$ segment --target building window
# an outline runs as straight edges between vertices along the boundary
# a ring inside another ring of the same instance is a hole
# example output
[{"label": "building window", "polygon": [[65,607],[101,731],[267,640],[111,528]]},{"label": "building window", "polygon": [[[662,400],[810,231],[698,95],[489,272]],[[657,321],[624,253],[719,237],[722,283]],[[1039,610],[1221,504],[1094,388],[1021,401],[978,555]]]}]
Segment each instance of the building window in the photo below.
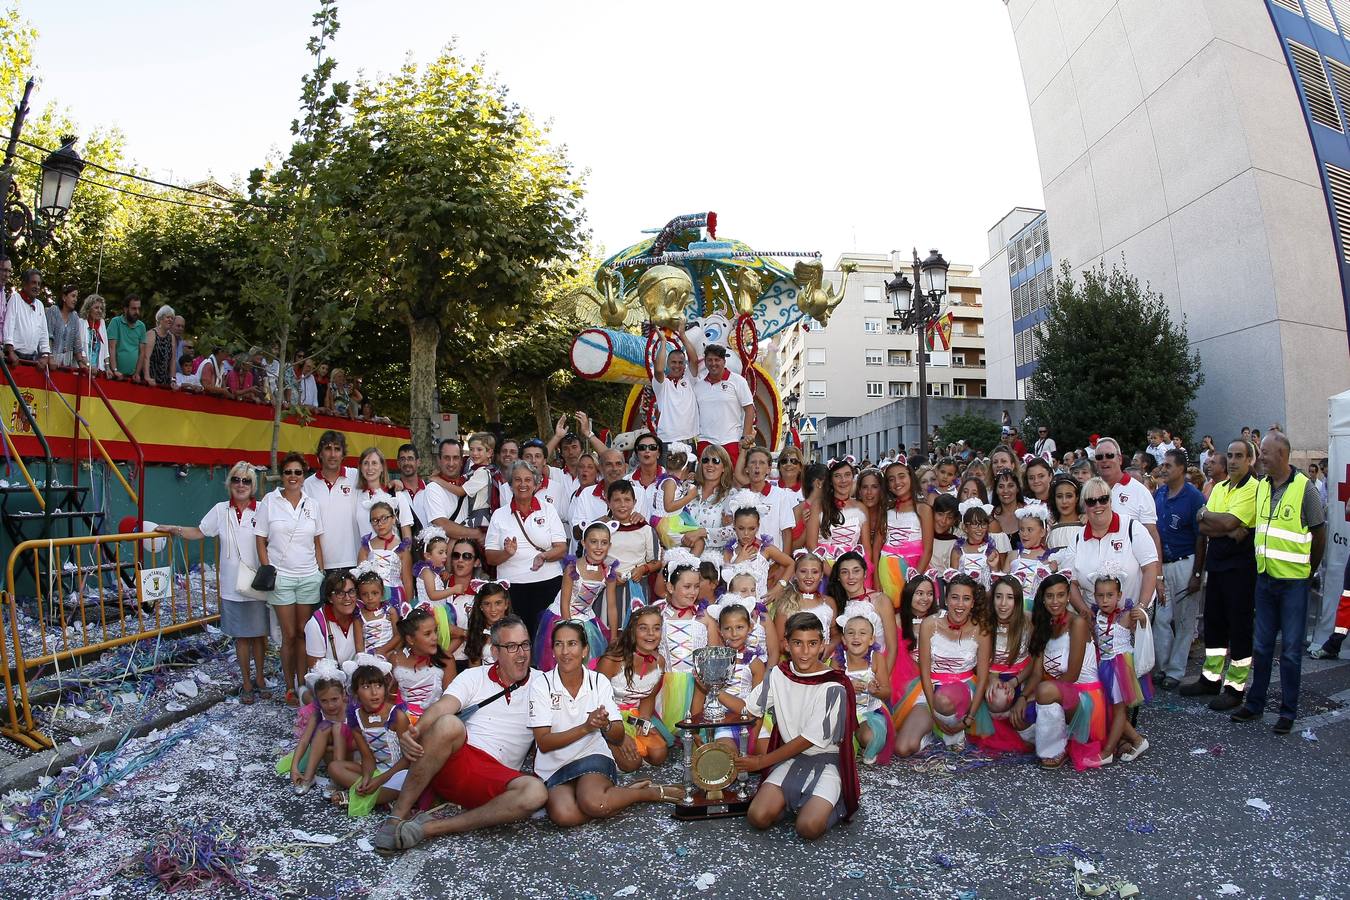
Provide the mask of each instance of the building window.
[{"label": "building window", "polygon": [[951,365],[965,367],[965,357],[963,353],[952,353],[951,360]]},{"label": "building window", "polygon": [[904,382],[899,382],[893,381],[888,383],[888,396],[892,398],[900,398],[908,395],[908,384]]},{"label": "building window", "polygon": [[896,366],[905,366],[910,364],[908,352],[896,350],[891,350],[889,353],[889,365]]},{"label": "building window", "polygon": [[826,389],[826,381],[822,380],[807,380],[807,396],[815,398],[824,398],[827,396]]},{"label": "building window", "polygon": [[966,385],[961,383],[955,383],[952,387],[952,395],[955,397],[966,397]]},{"label": "building window", "polygon": [[864,302],[874,303],[881,302],[883,298],[882,293],[882,286],[878,284],[869,284],[864,286]]},{"label": "building window", "polygon": [[870,398],[879,398],[883,396],[883,383],[879,381],[866,381],[866,396]]},{"label": "building window", "polygon": [[1309,111],[1310,118],[1316,123],[1338,132],[1342,132],[1342,124],[1320,56],[1315,50],[1288,39],[1287,44]]},{"label": "building window", "polygon": [[880,334],[882,330],[882,319],[878,318],[864,318],[864,331],[868,334]]},{"label": "building window", "polygon": [[869,366],[879,366],[883,365],[883,350],[879,349],[872,349],[870,348],[865,350],[865,364]]},{"label": "building window", "polygon": [[948,386],[944,384],[928,383],[927,388],[928,396],[933,397],[946,396],[948,391]]},{"label": "building window", "polygon": [[987,384],[982,383],[980,386],[980,398],[987,398]]},{"label": "building window", "polygon": [[892,335],[896,335],[901,333],[901,327],[897,324],[887,324],[886,329],[886,333]]},{"label": "building window", "polygon": [[806,353],[806,361],[808,365],[826,365],[826,348],[807,348]]}]

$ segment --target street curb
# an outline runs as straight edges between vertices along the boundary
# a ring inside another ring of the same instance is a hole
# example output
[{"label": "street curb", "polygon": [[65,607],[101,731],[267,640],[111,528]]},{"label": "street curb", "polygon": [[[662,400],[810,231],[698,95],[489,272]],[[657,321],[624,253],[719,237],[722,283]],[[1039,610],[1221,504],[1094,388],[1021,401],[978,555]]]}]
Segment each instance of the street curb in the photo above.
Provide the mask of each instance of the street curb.
[{"label": "street curb", "polygon": [[222,691],[205,692],[181,711],[165,711],[154,718],[140,721],[128,729],[105,728],[88,736],[80,736],[84,746],[78,746],[68,740],[54,748],[21,760],[0,772],[0,795],[16,790],[23,790],[35,786],[41,776],[73,764],[81,757],[94,755],[115,748],[129,732],[131,737],[139,738],[157,729],[162,729],[203,712],[228,698],[229,694]]}]

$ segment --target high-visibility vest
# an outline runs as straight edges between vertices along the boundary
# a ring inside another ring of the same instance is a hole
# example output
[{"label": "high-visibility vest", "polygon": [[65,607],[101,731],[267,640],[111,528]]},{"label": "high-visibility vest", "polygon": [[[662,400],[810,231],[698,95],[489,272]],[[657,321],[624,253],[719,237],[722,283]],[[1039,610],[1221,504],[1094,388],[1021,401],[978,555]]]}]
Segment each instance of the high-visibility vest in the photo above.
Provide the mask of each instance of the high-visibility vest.
[{"label": "high-visibility vest", "polygon": [[1311,573],[1310,564],[1312,544],[1312,534],[1302,521],[1303,496],[1309,480],[1303,473],[1297,471],[1274,510],[1271,509],[1272,486],[1269,477],[1258,483],[1256,497],[1257,523],[1255,537],[1255,553],[1258,572],[1273,578],[1288,579],[1308,579]]}]

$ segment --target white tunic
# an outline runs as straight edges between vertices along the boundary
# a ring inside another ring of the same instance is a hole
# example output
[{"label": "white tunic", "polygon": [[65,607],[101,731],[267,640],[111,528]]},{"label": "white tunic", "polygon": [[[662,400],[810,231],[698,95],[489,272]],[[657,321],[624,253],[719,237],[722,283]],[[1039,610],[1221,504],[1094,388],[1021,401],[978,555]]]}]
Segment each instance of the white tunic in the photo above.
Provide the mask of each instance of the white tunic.
[{"label": "white tunic", "polygon": [[252,503],[237,513],[229,500],[219,502],[208,511],[199,524],[199,529],[204,535],[219,538],[219,592],[222,600],[245,602],[249,600],[238,593],[237,586],[240,564],[256,570],[259,564],[255,537],[256,519],[256,509]]},{"label": "white tunic", "polygon": [[[1058,679],[1063,677],[1068,666],[1071,643],[1069,629],[1058,637],[1052,638],[1047,644],[1043,654],[1043,665],[1046,673],[1049,677]],[[1093,643],[1090,639],[1086,642],[1082,664],[1075,684],[1087,684],[1099,681],[1097,653]]]}]

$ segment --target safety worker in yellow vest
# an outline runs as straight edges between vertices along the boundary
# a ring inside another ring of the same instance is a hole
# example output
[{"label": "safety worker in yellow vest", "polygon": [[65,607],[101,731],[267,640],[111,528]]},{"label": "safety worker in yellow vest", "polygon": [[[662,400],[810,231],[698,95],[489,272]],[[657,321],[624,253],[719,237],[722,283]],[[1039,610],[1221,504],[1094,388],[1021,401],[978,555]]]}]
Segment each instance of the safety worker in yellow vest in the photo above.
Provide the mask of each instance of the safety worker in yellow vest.
[{"label": "safety worker in yellow vest", "polygon": [[1256,525],[1255,498],[1258,479],[1250,472],[1254,458],[1253,445],[1244,439],[1233,439],[1226,449],[1228,478],[1214,485],[1206,505],[1196,514],[1199,533],[1206,540],[1205,565],[1207,576],[1203,611],[1204,665],[1199,677],[1180,686],[1179,693],[1184,696],[1213,695],[1209,708],[1226,713],[1238,707],[1251,669],[1256,571],[1253,537]]},{"label": "safety worker in yellow vest", "polygon": [[1261,457],[1267,476],[1257,487],[1256,506],[1255,558],[1258,571],[1255,598],[1254,660],[1252,680],[1241,707],[1230,718],[1237,723],[1262,719],[1272,670],[1275,639],[1279,633],[1282,644],[1280,660],[1281,694],[1279,717],[1273,729],[1276,734],[1289,734],[1296,718],[1306,627],[1307,605],[1311,575],[1319,567],[1325,544],[1325,510],[1319,494],[1305,475],[1290,464],[1290,444],[1283,432],[1269,431],[1261,441]]}]

